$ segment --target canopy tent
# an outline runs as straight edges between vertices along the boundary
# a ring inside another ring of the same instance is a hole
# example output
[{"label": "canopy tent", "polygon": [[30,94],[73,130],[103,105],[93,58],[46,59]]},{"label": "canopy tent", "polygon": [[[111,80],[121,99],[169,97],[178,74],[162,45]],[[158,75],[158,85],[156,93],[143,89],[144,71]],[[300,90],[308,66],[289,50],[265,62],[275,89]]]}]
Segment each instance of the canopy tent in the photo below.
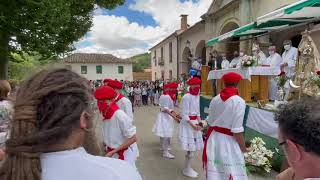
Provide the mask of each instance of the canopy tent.
[{"label": "canopy tent", "polygon": [[212,39],[207,42],[207,46],[211,46],[217,43],[222,41],[233,37],[252,36],[260,35],[275,30],[279,30],[290,27],[294,25],[298,25],[300,24],[312,22],[320,19],[320,0],[302,0],[297,2],[279,9],[260,17],[258,17],[256,21],[219,36]]}]

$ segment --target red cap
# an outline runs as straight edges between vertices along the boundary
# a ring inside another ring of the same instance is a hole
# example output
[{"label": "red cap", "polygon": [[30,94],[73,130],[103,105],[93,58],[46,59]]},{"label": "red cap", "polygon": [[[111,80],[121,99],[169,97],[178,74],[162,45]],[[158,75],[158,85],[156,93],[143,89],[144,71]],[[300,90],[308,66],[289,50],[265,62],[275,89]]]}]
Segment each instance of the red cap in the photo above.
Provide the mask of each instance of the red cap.
[{"label": "red cap", "polygon": [[115,98],[117,95],[116,91],[112,88],[108,86],[103,86],[99,88],[94,92],[95,99],[96,98],[98,100],[109,100]]},{"label": "red cap", "polygon": [[164,84],[163,89],[167,89],[171,87],[169,86],[172,84],[168,83],[166,84]]},{"label": "red cap", "polygon": [[190,79],[187,81],[188,86],[189,85],[200,85],[202,81],[200,81],[202,80],[196,77],[194,77]]},{"label": "red cap", "polygon": [[174,82],[170,84],[170,88],[177,89],[178,87],[178,83]]},{"label": "red cap", "polygon": [[123,85],[120,81],[116,80],[113,80],[108,82],[108,86],[109,86],[115,89],[122,89]]},{"label": "red cap", "polygon": [[111,79],[107,79],[109,78],[105,79],[104,78],[103,83],[108,83],[113,80]]},{"label": "red cap", "polygon": [[229,72],[231,73],[228,73],[224,75],[223,75],[221,79],[226,83],[237,83],[243,79],[242,76],[234,72]]}]

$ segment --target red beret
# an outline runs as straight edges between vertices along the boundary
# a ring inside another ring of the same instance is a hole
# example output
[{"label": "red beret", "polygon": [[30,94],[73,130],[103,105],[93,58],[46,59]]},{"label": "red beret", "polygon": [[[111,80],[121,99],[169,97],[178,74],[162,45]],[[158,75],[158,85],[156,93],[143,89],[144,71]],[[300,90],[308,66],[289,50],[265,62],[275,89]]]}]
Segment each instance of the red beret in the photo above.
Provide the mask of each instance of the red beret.
[{"label": "red beret", "polygon": [[170,88],[170,83],[166,83],[168,84],[164,84],[163,89],[167,89]]},{"label": "red beret", "polygon": [[170,88],[177,89],[178,87],[178,83],[174,82],[170,84]]},{"label": "red beret", "polygon": [[226,83],[237,83],[243,79],[242,76],[234,72],[229,72],[231,73],[224,74],[221,79]]},{"label": "red beret", "polygon": [[109,78],[105,79],[104,78],[103,83],[108,83],[113,80],[111,79],[107,79]]},{"label": "red beret", "polygon": [[120,81],[116,80],[112,80],[108,82],[108,86],[109,86],[115,89],[122,89],[123,85]]},{"label": "red beret", "polygon": [[189,85],[200,85],[202,81],[200,81],[202,80],[196,77],[194,77],[190,79],[187,81],[188,86]]},{"label": "red beret", "polygon": [[98,100],[109,100],[115,98],[117,95],[116,91],[112,88],[108,86],[103,86],[99,88],[94,92],[95,99],[96,98]]}]

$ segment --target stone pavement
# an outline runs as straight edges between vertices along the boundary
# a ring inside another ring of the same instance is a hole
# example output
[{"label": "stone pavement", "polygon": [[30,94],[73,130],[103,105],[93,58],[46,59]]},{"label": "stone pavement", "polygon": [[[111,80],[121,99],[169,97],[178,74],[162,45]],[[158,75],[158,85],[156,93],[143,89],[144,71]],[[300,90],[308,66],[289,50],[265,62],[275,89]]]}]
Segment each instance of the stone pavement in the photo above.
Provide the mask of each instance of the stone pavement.
[{"label": "stone pavement", "polygon": [[[159,112],[159,107],[149,106],[147,107],[136,107],[134,113],[135,119],[135,123],[137,127],[138,137],[138,144],[140,152],[140,156],[136,164],[141,175],[144,180],[185,180],[192,179],[182,175],[181,170],[184,164],[184,160],[185,152],[181,151],[177,143],[177,129],[176,127],[175,135],[171,141],[172,145],[172,153],[177,157],[172,160],[162,158],[161,155],[159,143],[159,138],[152,134],[152,128],[158,112]],[[200,175],[198,179],[204,179],[204,173],[202,169],[201,156],[202,152],[198,152],[193,163],[194,168]],[[252,180],[270,180],[275,179],[275,173],[273,173],[268,177],[264,177],[250,176],[249,179]]]}]

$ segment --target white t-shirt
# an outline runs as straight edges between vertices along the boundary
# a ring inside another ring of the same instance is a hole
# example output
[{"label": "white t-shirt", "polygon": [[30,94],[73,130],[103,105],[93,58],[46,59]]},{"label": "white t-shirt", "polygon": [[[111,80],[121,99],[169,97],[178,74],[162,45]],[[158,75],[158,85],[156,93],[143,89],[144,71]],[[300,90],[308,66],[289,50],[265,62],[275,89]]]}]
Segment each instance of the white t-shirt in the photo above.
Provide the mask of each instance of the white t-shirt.
[{"label": "white t-shirt", "polygon": [[103,138],[104,142],[108,147],[115,148],[119,147],[127,138],[129,138],[133,137],[136,133],[136,128],[133,124],[132,119],[123,111],[119,109],[113,115],[110,120],[104,120],[103,123]]},{"label": "white t-shirt", "polygon": [[94,156],[87,153],[84,148],[80,147],[79,148],[72,150],[40,154],[42,172],[41,177],[42,180],[108,180],[140,180],[142,179],[138,172],[130,165],[127,162],[116,159],[104,157]]}]

